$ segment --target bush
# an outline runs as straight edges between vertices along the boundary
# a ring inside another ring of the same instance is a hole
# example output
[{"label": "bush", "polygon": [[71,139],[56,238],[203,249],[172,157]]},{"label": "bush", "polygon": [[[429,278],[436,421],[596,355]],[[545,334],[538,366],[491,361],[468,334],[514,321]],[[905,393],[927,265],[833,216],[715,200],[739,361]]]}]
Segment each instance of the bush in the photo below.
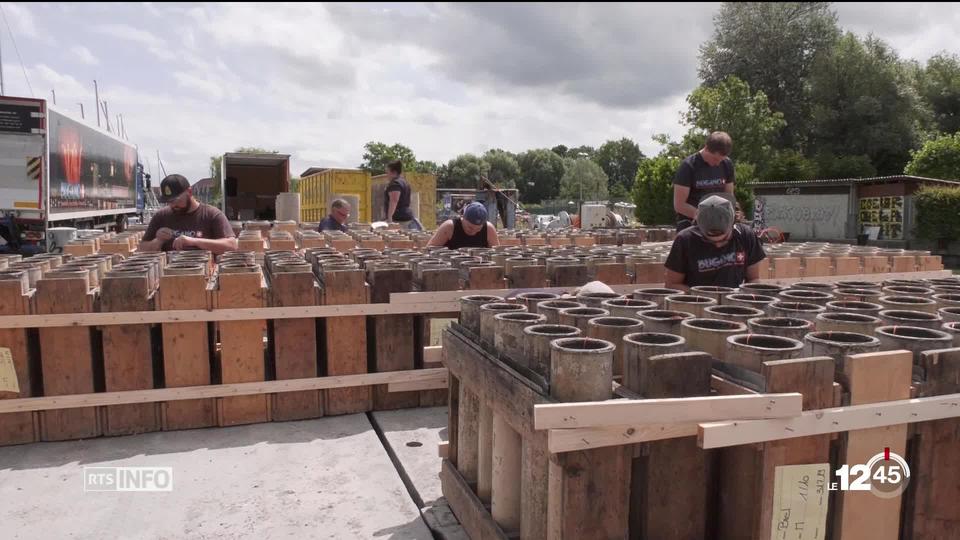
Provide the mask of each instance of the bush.
[{"label": "bush", "polygon": [[809,180],[815,178],[817,171],[816,165],[810,160],[795,150],[782,150],[776,154],[767,166],[762,175],[762,181],[767,182],[790,181],[796,181]]},{"label": "bush", "polygon": [[737,201],[739,202],[747,220],[752,220],[754,211],[754,192],[752,184],[756,182],[755,165],[751,163],[738,161],[735,165],[735,187],[734,194]]},{"label": "bush", "polygon": [[931,178],[956,180],[960,178],[960,131],[952,135],[945,135],[925,143],[921,149],[913,153],[911,158],[904,170],[905,174]]},{"label": "bush", "polygon": [[930,240],[956,240],[960,235],[960,192],[960,188],[934,187],[926,186],[916,192],[915,197],[917,227],[916,232],[919,237]]},{"label": "bush", "polygon": [[869,156],[865,155],[838,156],[828,153],[817,154],[815,159],[817,163],[819,178],[839,179],[840,178],[865,178],[877,176],[877,171],[871,162]]},{"label": "bush", "polygon": [[640,222],[646,225],[671,225],[676,223],[676,214],[673,209],[673,190],[672,183],[681,159],[661,154],[651,159],[642,160],[639,165],[634,185],[632,191],[632,198],[636,206],[635,215]]}]

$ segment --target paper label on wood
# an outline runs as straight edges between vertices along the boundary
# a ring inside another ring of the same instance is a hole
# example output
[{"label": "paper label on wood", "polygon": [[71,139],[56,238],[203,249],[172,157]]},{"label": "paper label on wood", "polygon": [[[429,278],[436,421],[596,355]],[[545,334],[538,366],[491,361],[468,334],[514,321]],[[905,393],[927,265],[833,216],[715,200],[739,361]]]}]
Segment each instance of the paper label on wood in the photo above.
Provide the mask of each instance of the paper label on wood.
[{"label": "paper label on wood", "polygon": [[780,466],[776,467],[771,538],[775,540],[821,540],[825,538],[826,520],[829,499],[828,484],[830,467],[828,463],[817,464]]},{"label": "paper label on wood", "polygon": [[10,392],[19,394],[20,391],[18,379],[12,356],[11,349],[7,348],[0,348],[0,392]]},{"label": "paper label on wood", "polygon": [[448,327],[452,323],[457,322],[458,318],[432,318],[430,321],[430,335],[429,346],[437,346],[442,345],[442,339],[441,339],[443,330]]}]

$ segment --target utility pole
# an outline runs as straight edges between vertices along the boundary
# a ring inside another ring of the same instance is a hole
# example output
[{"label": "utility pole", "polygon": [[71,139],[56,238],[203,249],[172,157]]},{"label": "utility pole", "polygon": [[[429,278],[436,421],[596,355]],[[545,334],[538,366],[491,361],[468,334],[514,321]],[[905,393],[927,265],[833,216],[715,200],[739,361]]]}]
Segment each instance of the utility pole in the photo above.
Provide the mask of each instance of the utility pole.
[{"label": "utility pole", "polygon": [[83,119],[85,119],[84,108],[84,107],[82,102],[78,102],[79,107],[80,105],[81,117]]},{"label": "utility pole", "polygon": [[104,116],[104,121],[106,124],[106,128],[108,132],[112,132],[109,120],[108,105],[106,100],[101,102],[103,110]]},{"label": "utility pole", "polygon": [[99,98],[98,85],[96,80],[93,80],[94,85],[95,89],[95,108],[97,112],[97,126],[99,127],[101,126],[100,117],[100,102]]},{"label": "utility pole", "polygon": [[56,97],[55,90],[53,89],[51,89],[52,101],[55,106],[56,104]]}]

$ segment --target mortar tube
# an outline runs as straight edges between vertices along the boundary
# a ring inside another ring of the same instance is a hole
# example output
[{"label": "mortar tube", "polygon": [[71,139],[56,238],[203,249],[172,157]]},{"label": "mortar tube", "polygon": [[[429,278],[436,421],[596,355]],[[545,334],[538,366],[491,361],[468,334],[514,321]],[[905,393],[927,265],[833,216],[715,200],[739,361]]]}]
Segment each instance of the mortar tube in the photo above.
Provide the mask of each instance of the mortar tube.
[{"label": "mortar tube", "polygon": [[666,302],[666,298],[671,295],[684,294],[684,291],[670,288],[641,288],[633,291],[633,298],[637,300],[643,300],[655,302],[658,309],[665,309]]},{"label": "mortar tube", "polygon": [[860,313],[834,312],[827,312],[817,316],[815,323],[817,332],[844,332],[861,334],[873,336],[877,327],[881,326],[881,320],[877,316]]},{"label": "mortar tube", "polygon": [[724,361],[727,353],[726,338],[732,335],[743,334],[747,333],[747,325],[742,323],[717,319],[699,318],[693,318],[682,321],[681,326],[681,335],[686,341],[690,350],[706,352],[718,360]]},{"label": "mortar tube", "polygon": [[546,301],[559,299],[559,295],[554,293],[542,292],[529,292],[527,293],[522,293],[516,296],[516,300],[520,301],[526,305],[528,309],[528,312],[537,313],[538,303]]},{"label": "mortar tube", "polygon": [[882,296],[877,301],[887,310],[905,310],[926,311],[930,313],[935,313],[938,308],[937,302],[933,299],[913,296]]},{"label": "mortar tube", "polygon": [[560,300],[550,300],[542,301],[537,304],[537,313],[545,315],[547,324],[559,324],[559,314],[561,310],[570,308],[583,307],[587,307],[583,304],[575,301],[559,299]]},{"label": "mortar tube", "polygon": [[785,337],[796,340],[801,340],[805,334],[814,330],[814,323],[808,320],[790,317],[758,317],[747,321],[748,328],[751,333]]},{"label": "mortar tube", "polygon": [[780,292],[778,296],[784,301],[809,303],[824,306],[829,302],[836,299],[832,294],[819,291],[798,289],[792,289]]},{"label": "mortar tube", "polygon": [[577,308],[569,308],[561,310],[558,317],[559,323],[563,325],[574,326],[581,329],[585,334],[589,332],[587,323],[591,318],[609,316],[609,312],[605,309],[585,307],[579,307]]},{"label": "mortar tube", "polygon": [[940,330],[944,332],[953,336],[953,347],[960,347],[960,321],[951,322],[945,323],[941,326]]},{"label": "mortar tube", "polygon": [[480,332],[479,336],[482,343],[493,348],[497,326],[494,317],[498,314],[506,312],[526,312],[526,306],[521,304],[503,303],[485,303],[480,308]]},{"label": "mortar tube", "polygon": [[602,401],[612,398],[613,366],[613,358],[614,344],[606,341],[588,338],[577,337],[557,339],[551,342],[551,378],[550,393],[553,398],[562,402]]},{"label": "mortar tube", "polygon": [[591,319],[587,321],[587,337],[611,342],[616,345],[613,356],[614,377],[623,375],[623,337],[629,334],[642,332],[644,327],[643,322],[635,318],[606,316]]},{"label": "mortar tube", "polygon": [[669,310],[656,309],[652,310],[641,310],[636,313],[636,317],[644,323],[644,329],[648,332],[680,335],[682,321],[694,318],[691,313]]},{"label": "mortar tube", "polygon": [[672,295],[666,298],[665,303],[666,309],[677,311],[684,311],[692,314],[696,317],[700,318],[704,317],[704,311],[706,307],[718,305],[717,301],[711,298],[702,296],[685,295]]},{"label": "mortar tube", "polygon": [[883,326],[911,326],[939,330],[944,322],[942,318],[939,314],[920,311],[908,310],[884,310],[878,314]]},{"label": "mortar tube", "polygon": [[647,360],[653,356],[684,352],[686,348],[686,341],[683,337],[671,334],[646,332],[628,334],[624,336],[620,345],[623,349],[624,366],[623,377],[623,386],[632,391],[642,394]]},{"label": "mortar tube", "polygon": [[748,307],[763,310],[769,305],[776,301],[776,297],[766,295],[749,293],[738,293],[729,295],[724,298],[723,305]]},{"label": "mortar tube", "polygon": [[877,328],[876,335],[881,342],[881,350],[909,350],[914,354],[914,365],[920,365],[920,353],[924,351],[949,348],[953,346],[953,339],[951,335],[941,330],[935,330],[924,328],[908,326],[882,326]]},{"label": "mortar tube", "polygon": [[600,308],[609,311],[611,316],[618,317],[636,318],[636,314],[639,310],[656,309],[656,305],[653,301],[637,300],[630,298],[619,298],[606,300],[600,305]]},{"label": "mortar tube", "polygon": [[954,307],[939,308],[938,313],[942,318],[946,322],[960,322],[960,306]]},{"label": "mortar tube", "polygon": [[737,289],[728,287],[714,286],[695,286],[690,288],[690,293],[695,295],[702,296],[714,299],[718,305],[722,305],[724,297],[728,295],[737,293]]},{"label": "mortar tube", "polygon": [[772,317],[787,317],[802,318],[814,322],[817,315],[826,311],[825,307],[813,304],[802,302],[785,302],[779,300],[769,305],[766,309],[767,313]]},{"label": "mortar tube", "polygon": [[485,304],[492,303],[501,303],[504,299],[501,297],[489,295],[472,295],[460,297],[460,308],[459,323],[466,329],[472,332],[479,337],[480,335],[480,307]]},{"label": "mortar tube", "polygon": [[525,338],[524,349],[524,355],[527,359],[530,369],[544,377],[546,381],[550,381],[550,362],[551,352],[550,343],[556,339],[582,336],[583,332],[578,328],[566,325],[552,324],[538,324],[525,327],[523,330]]},{"label": "mortar tube", "polygon": [[848,301],[835,301],[826,303],[827,312],[854,313],[876,316],[879,312],[884,310],[884,306],[870,302],[865,302],[846,300]]},{"label": "mortar tube", "polygon": [[726,337],[726,359],[730,362],[756,372],[760,372],[765,361],[790,359],[800,357],[803,351],[803,343],[794,339],[778,336],[759,334],[739,334]]},{"label": "mortar tube", "polygon": [[835,332],[831,331],[823,332],[818,331],[806,335],[804,339],[804,352],[806,357],[829,356],[835,361],[835,379],[843,383],[845,387],[849,386],[845,373],[845,362],[847,355],[873,352],[879,350],[881,346],[880,340],[870,335],[850,332]]},{"label": "mortar tube", "polygon": [[495,327],[494,346],[498,353],[508,358],[514,362],[525,367],[529,367],[529,361],[524,352],[524,328],[528,326],[545,323],[545,316],[526,312],[507,312],[494,315]]}]

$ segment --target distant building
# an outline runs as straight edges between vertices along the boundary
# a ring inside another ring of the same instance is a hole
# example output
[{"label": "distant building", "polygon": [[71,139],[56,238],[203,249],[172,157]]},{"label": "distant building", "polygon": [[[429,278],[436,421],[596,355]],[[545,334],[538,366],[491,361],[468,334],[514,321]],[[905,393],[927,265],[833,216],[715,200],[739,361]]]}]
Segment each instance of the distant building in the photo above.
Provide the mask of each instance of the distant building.
[{"label": "distant building", "polygon": [[904,175],[882,177],[808,180],[754,183],[755,205],[755,225],[773,227],[790,234],[790,241],[828,241],[839,242],[855,240],[858,234],[873,232],[878,240],[891,247],[910,247],[915,245],[916,210],[914,203],[914,192],[925,185],[960,186],[960,182]]},{"label": "distant building", "polygon": [[193,194],[195,198],[202,203],[208,204],[212,204],[214,182],[212,178],[205,178],[198,181],[192,185]]}]

